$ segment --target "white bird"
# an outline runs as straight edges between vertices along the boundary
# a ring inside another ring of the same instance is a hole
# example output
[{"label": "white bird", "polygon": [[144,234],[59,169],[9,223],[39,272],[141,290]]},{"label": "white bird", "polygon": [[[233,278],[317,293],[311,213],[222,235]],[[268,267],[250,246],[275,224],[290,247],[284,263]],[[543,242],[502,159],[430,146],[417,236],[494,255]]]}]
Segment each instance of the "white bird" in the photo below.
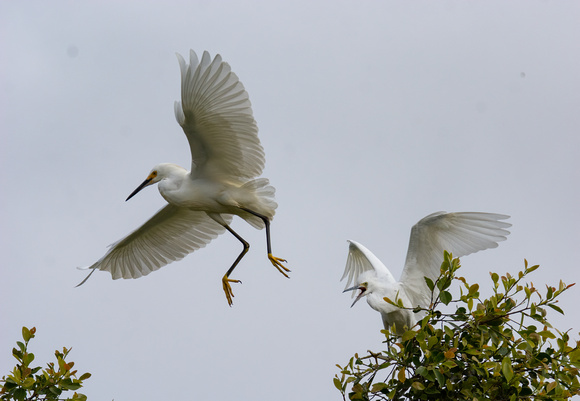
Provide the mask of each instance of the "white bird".
[{"label": "white bird", "polygon": [[233,296],[230,283],[241,281],[228,278],[249,248],[249,244],[229,226],[234,214],[258,229],[265,228],[268,259],[285,277],[289,271],[282,263],[286,260],[272,256],[269,226],[278,204],[274,201],[275,190],[266,178],[257,178],[264,168],[265,156],[257,134],[257,127],[246,90],[228,64],[217,54],[212,62],[209,52],[204,52],[200,63],[195,52],[190,50],[190,61],[188,65],[181,55],[177,54],[181,72],[181,102],[175,101],[175,115],[189,142],[192,158],[191,172],[170,162],[155,165],[144,182],[129,195],[128,200],[145,187],[158,183],[159,192],[168,203],[143,225],[129,235],[113,244],[104,256],[88,268],[93,271],[78,285],[83,284],[95,270],[109,271],[114,279],[140,278],[203,247],[226,230],[236,237],[243,245],[242,251],[223,277],[222,284],[229,306]]},{"label": "white bird", "polygon": [[[423,317],[422,313],[415,314],[411,309],[402,309],[386,302],[383,297],[387,297],[392,301],[401,300],[405,308],[429,308],[431,300],[431,291],[423,278],[428,276],[434,283],[439,276],[444,250],[452,253],[454,257],[461,257],[478,251],[498,247],[498,242],[506,240],[511,224],[501,221],[510,217],[506,215],[472,212],[462,212],[456,213],[436,212],[425,217],[412,227],[405,265],[398,283],[384,264],[370,251],[362,245],[354,241],[349,241],[349,252],[342,280],[348,277],[345,291],[361,290],[351,307],[362,298],[366,296],[369,305],[381,314],[385,329],[394,326],[396,334],[402,335],[406,329],[410,329]],[[351,283],[356,284],[350,288]]]}]

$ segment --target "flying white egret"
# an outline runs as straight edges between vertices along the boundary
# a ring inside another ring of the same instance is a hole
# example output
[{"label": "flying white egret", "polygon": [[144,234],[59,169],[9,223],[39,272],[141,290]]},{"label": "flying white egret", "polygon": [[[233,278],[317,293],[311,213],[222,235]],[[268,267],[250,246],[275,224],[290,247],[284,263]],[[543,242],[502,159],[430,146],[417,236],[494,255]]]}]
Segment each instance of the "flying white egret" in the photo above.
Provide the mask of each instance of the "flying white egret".
[{"label": "flying white egret", "polygon": [[[349,241],[349,252],[342,280],[348,277],[345,291],[361,290],[351,307],[366,295],[369,306],[381,314],[385,329],[394,325],[397,334],[402,335],[406,328],[412,328],[422,316],[409,309],[403,309],[385,302],[384,297],[388,297],[391,301],[401,300],[405,308],[429,308],[431,299],[431,292],[423,278],[428,276],[434,283],[439,276],[444,250],[452,253],[454,257],[461,257],[478,251],[497,247],[499,242],[504,241],[509,233],[506,229],[512,225],[502,221],[510,217],[506,215],[474,212],[462,212],[456,213],[436,212],[425,217],[412,227],[405,265],[398,283],[384,264],[369,249],[354,241]],[[356,284],[350,288],[351,283]]]},{"label": "flying white egret", "polygon": [[114,279],[140,278],[203,247],[226,230],[236,237],[244,247],[222,279],[223,289],[230,306],[233,295],[230,283],[241,281],[228,278],[249,249],[249,244],[229,226],[234,214],[239,216],[258,229],[265,228],[268,259],[285,277],[290,270],[282,264],[285,260],[271,255],[270,224],[277,207],[274,197],[275,191],[266,178],[257,178],[264,168],[265,156],[257,134],[257,127],[246,90],[228,64],[217,54],[212,62],[209,52],[204,52],[200,62],[195,52],[190,50],[190,61],[188,65],[181,55],[177,54],[181,72],[181,102],[175,101],[175,114],[188,139],[192,157],[191,171],[171,163],[162,163],[155,166],[144,181],[128,196],[127,201],[145,187],[158,183],[159,192],[168,203],[143,225],[124,238],[114,243],[103,257],[87,268],[93,270],[79,285],[83,284],[95,270],[109,271]]}]

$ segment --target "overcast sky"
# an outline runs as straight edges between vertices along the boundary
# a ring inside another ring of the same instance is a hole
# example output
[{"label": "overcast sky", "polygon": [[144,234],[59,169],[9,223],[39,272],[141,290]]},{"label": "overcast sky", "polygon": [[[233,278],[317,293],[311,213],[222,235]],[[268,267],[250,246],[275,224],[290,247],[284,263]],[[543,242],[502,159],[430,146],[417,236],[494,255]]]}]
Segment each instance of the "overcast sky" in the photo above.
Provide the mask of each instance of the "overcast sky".
[{"label": "overcast sky", "polygon": [[[54,348],[73,347],[70,357],[79,371],[93,374],[82,391],[92,400],[216,399],[221,400],[322,400],[341,399],[331,379],[354,353],[382,349],[381,317],[363,301],[350,309],[351,299],[340,281],[347,255],[347,238],[359,241],[376,253],[398,278],[404,261],[411,226],[426,215],[439,210],[497,212],[511,215],[511,236],[497,248],[463,258],[462,276],[489,289],[489,271],[518,273],[525,259],[542,267],[530,277],[535,285],[580,282],[580,208],[580,48],[580,3],[572,1],[522,1],[310,1],[276,2],[0,1],[1,219],[0,374],[5,375],[15,362],[10,353],[23,325],[37,327],[37,337],[31,346],[40,365],[53,359]],[[277,272],[266,258],[265,235],[236,217],[232,226],[253,245],[232,277],[244,281],[234,286],[234,306],[228,307],[219,281],[241,249],[238,241],[225,233],[202,250],[139,280],[112,280],[109,273],[97,271],[83,287],[74,288],[86,275],[75,267],[90,265],[105,253],[106,246],[138,227],[165,204],[155,187],[145,190],[129,202],[123,201],[159,162],[172,162],[190,168],[189,146],[173,114],[173,102],[180,97],[180,76],[175,51],[185,55],[190,49],[222,54],[248,90],[267,160],[264,174],[276,188],[279,207],[272,225],[274,255],[286,258],[292,271],[289,281]],[[579,334],[580,316],[576,309],[580,288],[574,287],[560,299],[567,316],[549,313],[557,328]]]}]

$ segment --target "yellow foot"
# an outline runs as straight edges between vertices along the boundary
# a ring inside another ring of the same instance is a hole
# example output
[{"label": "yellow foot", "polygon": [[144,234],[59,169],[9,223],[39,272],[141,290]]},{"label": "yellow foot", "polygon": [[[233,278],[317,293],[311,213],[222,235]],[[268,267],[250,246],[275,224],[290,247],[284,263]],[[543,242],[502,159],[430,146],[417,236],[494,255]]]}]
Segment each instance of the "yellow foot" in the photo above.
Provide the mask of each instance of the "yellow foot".
[{"label": "yellow foot", "polygon": [[234,296],[233,292],[231,288],[230,283],[241,283],[241,281],[239,280],[229,279],[227,275],[223,275],[225,276],[222,279],[223,290],[224,290],[228,304],[229,304],[230,307],[233,303],[232,299]]},{"label": "yellow foot", "polygon": [[271,262],[278,270],[281,273],[286,277],[289,278],[289,277],[286,273],[286,272],[290,272],[290,269],[286,268],[281,262],[288,262],[284,259],[278,258],[269,253],[268,257]]}]

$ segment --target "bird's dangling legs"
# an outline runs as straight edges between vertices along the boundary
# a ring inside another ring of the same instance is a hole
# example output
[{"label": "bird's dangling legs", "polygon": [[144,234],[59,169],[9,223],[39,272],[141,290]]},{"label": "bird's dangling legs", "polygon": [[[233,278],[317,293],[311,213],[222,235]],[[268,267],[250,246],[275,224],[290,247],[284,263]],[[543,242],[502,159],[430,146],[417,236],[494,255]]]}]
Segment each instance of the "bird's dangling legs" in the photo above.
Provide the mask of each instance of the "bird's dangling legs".
[{"label": "bird's dangling legs", "polygon": [[246,208],[241,207],[241,209],[259,218],[264,222],[266,231],[267,249],[268,254],[268,258],[277,270],[286,277],[289,278],[289,277],[286,273],[291,271],[281,263],[283,262],[287,262],[285,259],[279,258],[272,255],[270,235],[270,221],[268,217],[256,212]]},{"label": "bird's dangling legs", "polygon": [[227,272],[222,279],[223,290],[224,290],[229,306],[233,304],[232,297],[234,297],[233,292],[231,288],[230,283],[241,283],[241,280],[230,279],[229,276],[233,271],[237,265],[248,251],[250,247],[249,243],[247,242],[238,234],[226,224],[222,225],[243,244],[243,249]]}]

